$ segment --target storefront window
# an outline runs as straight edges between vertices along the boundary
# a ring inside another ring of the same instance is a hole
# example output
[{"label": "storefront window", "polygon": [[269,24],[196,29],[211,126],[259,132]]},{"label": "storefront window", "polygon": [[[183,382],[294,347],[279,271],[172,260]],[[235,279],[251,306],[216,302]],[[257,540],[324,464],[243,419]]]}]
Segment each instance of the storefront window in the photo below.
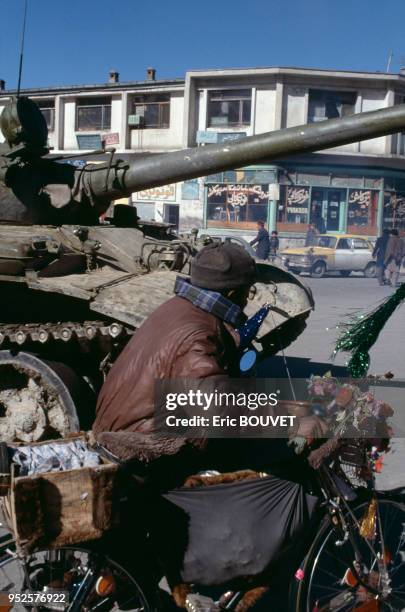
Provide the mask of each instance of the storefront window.
[{"label": "storefront window", "polygon": [[348,206],[348,220],[347,225],[349,233],[372,235],[376,235],[377,231],[377,219],[378,197],[378,191],[366,190],[360,190],[349,189]]},{"label": "storefront window", "polygon": [[383,227],[388,229],[395,228],[399,230],[402,235],[405,234],[405,192],[389,192],[385,191],[384,196]]},{"label": "storefront window", "polygon": [[240,229],[255,229],[257,220],[261,220],[267,223],[268,201],[268,185],[258,185],[236,184],[231,185],[221,184],[216,184],[207,186],[207,227],[222,227]]},{"label": "storefront window", "polygon": [[309,188],[305,186],[286,186],[282,185],[280,188],[280,198],[278,206],[277,219],[277,227],[278,231],[304,231],[305,227],[308,223],[309,203]]}]

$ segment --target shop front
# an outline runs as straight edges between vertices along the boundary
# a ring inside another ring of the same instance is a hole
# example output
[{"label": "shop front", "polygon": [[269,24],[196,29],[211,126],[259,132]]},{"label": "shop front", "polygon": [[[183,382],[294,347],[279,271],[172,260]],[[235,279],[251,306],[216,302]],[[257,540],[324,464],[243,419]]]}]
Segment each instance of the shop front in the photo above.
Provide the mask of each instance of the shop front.
[{"label": "shop front", "polygon": [[280,189],[280,199],[277,205],[277,228],[279,232],[296,233],[305,232],[309,224],[314,224],[320,233],[329,232],[343,232],[374,236],[378,233],[378,212],[379,190],[342,188],[296,185],[290,186],[282,185]]},{"label": "shop front", "polygon": [[277,230],[281,238],[294,241],[304,239],[309,224],[314,224],[320,233],[348,233],[376,238],[384,228],[396,228],[405,236],[405,180],[401,171],[393,169],[326,165],[320,166],[302,164],[294,166],[281,162],[276,166],[266,166],[232,172],[226,172],[205,178],[205,191],[204,226],[211,230],[234,230],[250,234],[255,231],[257,220],[264,221],[269,231]]},{"label": "shop front", "polygon": [[268,217],[268,212],[269,194],[268,185],[250,185],[238,184],[234,185],[218,184],[208,186],[207,195],[207,227],[211,227],[231,229],[236,229],[255,230],[257,221],[262,221],[267,225]]},{"label": "shop front", "polygon": [[257,221],[263,221],[267,226],[271,226],[271,208],[274,197],[274,188],[277,184],[277,170],[273,167],[255,167],[234,171],[221,173],[207,177],[205,181],[205,225],[206,229],[235,230],[251,232],[257,230]]}]

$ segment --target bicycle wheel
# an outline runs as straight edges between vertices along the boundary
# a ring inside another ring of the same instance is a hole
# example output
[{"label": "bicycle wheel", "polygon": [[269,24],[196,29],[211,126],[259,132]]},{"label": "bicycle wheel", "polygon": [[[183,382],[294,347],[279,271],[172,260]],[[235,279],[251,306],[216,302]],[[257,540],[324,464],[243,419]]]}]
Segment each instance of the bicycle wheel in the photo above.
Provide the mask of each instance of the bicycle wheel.
[{"label": "bicycle wheel", "polygon": [[[369,612],[398,612],[405,609],[405,504],[384,499],[378,499],[374,513],[373,535],[367,539],[360,534],[360,525],[370,508],[370,502],[359,504],[346,515],[347,521],[351,528],[352,538],[340,542],[338,532],[329,522],[325,524],[314,541],[304,563],[302,577],[296,589],[295,600],[291,608],[297,612],[347,612],[351,610],[363,610]],[[355,550],[360,554],[361,563],[357,564]]]},{"label": "bicycle wheel", "polygon": [[[85,549],[65,547],[60,549],[39,551],[27,557],[25,562],[9,550],[0,560],[0,592],[11,594],[45,593],[47,600],[35,603],[35,607],[40,610],[76,611],[81,610],[88,612],[95,610],[99,612],[115,611],[154,612],[156,608],[149,602],[137,581],[121,566],[107,557]],[[33,605],[25,606],[24,598],[18,597],[13,606],[6,606],[9,610],[24,610]],[[66,598],[61,597],[62,601],[52,601],[51,595],[56,591],[66,592]]]}]

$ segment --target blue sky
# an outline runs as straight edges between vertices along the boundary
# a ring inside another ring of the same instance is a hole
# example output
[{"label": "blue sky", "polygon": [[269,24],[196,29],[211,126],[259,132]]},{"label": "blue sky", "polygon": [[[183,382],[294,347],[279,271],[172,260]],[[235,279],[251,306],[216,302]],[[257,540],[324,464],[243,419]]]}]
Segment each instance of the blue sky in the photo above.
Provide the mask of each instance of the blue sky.
[{"label": "blue sky", "polygon": [[[122,80],[138,80],[144,78],[146,67],[151,66],[157,68],[157,78],[182,77],[186,70],[225,67],[292,66],[374,71],[385,71],[390,50],[394,53],[390,71],[397,72],[405,63],[405,0],[148,0],[29,0],[25,58],[22,87],[105,82],[109,69],[119,70]],[[16,87],[21,26],[24,0],[0,0],[0,75],[10,88]]]}]

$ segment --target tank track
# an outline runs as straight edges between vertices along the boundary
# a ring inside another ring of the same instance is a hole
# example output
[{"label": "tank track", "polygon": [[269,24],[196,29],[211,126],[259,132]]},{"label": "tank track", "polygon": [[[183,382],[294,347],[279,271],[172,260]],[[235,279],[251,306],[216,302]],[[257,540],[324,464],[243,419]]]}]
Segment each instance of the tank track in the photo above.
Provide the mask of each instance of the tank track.
[{"label": "tank track", "polygon": [[12,324],[0,325],[0,347],[5,344],[15,344],[20,347],[29,342],[37,342],[43,344],[55,341],[68,342],[77,338],[79,341],[90,341],[99,337],[107,337],[113,339],[123,338],[132,334],[136,331],[118,322],[113,322],[107,325],[105,321],[87,321],[83,323],[74,322],[54,323]]}]

